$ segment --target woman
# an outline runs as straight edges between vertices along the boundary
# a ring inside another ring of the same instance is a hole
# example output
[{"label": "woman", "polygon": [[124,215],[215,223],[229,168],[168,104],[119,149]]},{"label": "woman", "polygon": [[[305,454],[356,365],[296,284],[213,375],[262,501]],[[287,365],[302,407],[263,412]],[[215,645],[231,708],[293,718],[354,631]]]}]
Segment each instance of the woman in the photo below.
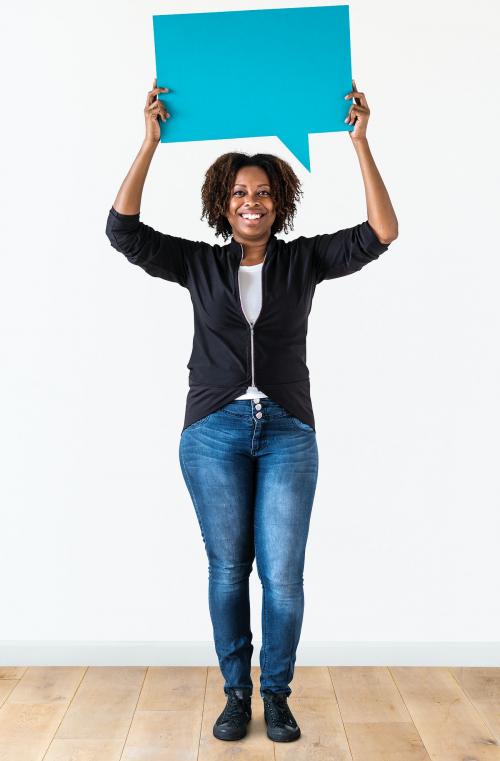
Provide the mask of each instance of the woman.
[{"label": "woman", "polygon": [[213,727],[214,736],[228,741],[244,737],[251,714],[251,660],[253,649],[250,625],[249,578],[255,558],[263,590],[260,688],[268,737],[276,741],[296,740],[301,732],[288,704],[304,610],[303,575],[306,543],[318,472],[318,452],[306,361],[307,320],[317,283],[352,273],[378,257],[398,235],[397,218],[368,147],[366,129],[370,112],[364,94],[354,90],[344,97],[356,98],[346,121],[356,126],[349,134],[360,161],[369,219],[351,228],[286,242],[275,237],[293,221],[301,184],[288,163],[270,154],[225,153],[208,169],[202,191],[203,213],[211,227],[229,243],[212,245],[161,233],[139,221],[141,196],[149,165],[160,139],[159,120],[170,116],[157,94],[169,89],[157,87],[155,79],[144,108],[146,138],[109,212],[106,230],[111,245],[148,273],[188,288],[193,305],[195,329],[185,418],[179,446],[180,467],[197,515],[209,563],[209,606],[217,655],[223,676],[226,705]]}]

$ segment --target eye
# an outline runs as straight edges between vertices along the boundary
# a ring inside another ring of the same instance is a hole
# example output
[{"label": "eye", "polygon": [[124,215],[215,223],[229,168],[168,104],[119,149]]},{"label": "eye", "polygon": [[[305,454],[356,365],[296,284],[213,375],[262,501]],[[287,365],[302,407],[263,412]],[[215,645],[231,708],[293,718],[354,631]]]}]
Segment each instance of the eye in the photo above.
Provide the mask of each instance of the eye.
[{"label": "eye", "polygon": [[[238,193],[244,193],[244,191],[240,190],[238,190],[234,192],[233,195],[236,195]],[[262,190],[264,191],[259,191],[259,193],[266,193],[267,195],[271,195],[270,194],[267,190]]]}]

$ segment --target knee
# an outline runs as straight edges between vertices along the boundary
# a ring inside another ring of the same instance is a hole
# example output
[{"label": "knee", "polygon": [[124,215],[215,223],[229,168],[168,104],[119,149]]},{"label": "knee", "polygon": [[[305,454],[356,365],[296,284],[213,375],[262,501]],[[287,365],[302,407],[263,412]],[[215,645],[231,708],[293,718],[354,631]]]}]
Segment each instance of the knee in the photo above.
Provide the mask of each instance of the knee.
[{"label": "knee", "polygon": [[303,576],[299,575],[295,577],[290,577],[289,573],[284,573],[282,576],[273,574],[272,576],[261,576],[261,583],[266,592],[275,598],[283,600],[291,599],[295,599],[302,596],[303,592]]},{"label": "knee", "polygon": [[219,584],[227,586],[235,586],[247,581],[252,570],[253,560],[236,561],[220,559],[211,559],[209,563],[209,576]]}]

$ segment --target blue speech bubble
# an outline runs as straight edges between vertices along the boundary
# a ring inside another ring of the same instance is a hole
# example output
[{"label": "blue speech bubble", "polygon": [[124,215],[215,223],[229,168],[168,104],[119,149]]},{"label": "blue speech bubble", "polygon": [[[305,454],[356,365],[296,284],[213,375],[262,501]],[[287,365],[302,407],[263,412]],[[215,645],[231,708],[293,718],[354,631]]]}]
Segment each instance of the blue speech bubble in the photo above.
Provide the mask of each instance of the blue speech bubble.
[{"label": "blue speech bubble", "polygon": [[158,87],[168,87],[172,92],[158,94],[171,116],[166,122],[160,121],[161,142],[182,142],[270,136],[276,135],[310,172],[309,134],[353,130],[354,126],[343,123],[353,101],[343,97],[352,90],[349,20],[349,5],[300,8],[157,15],[153,15],[153,24]]}]

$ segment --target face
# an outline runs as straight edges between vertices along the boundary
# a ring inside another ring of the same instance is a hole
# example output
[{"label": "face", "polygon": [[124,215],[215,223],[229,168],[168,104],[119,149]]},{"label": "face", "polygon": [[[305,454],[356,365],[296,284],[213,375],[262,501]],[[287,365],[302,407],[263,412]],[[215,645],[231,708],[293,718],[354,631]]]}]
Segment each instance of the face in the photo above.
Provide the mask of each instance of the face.
[{"label": "face", "polygon": [[[227,218],[232,228],[233,236],[238,242],[247,243],[265,243],[271,235],[270,230],[276,217],[268,174],[259,166],[247,166],[240,169],[237,173],[231,193]],[[255,219],[246,219],[243,214],[252,212],[259,213],[259,217]]]}]

